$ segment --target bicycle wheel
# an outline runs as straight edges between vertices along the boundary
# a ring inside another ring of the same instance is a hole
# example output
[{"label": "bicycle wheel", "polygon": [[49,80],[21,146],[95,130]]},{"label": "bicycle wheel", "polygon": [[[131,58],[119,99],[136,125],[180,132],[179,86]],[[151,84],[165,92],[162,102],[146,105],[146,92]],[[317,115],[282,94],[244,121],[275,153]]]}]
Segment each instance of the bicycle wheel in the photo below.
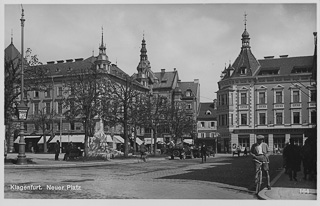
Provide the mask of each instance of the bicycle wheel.
[{"label": "bicycle wheel", "polygon": [[261,168],[258,172],[256,183],[256,194],[258,194],[259,193],[261,189],[262,179],[262,171]]}]

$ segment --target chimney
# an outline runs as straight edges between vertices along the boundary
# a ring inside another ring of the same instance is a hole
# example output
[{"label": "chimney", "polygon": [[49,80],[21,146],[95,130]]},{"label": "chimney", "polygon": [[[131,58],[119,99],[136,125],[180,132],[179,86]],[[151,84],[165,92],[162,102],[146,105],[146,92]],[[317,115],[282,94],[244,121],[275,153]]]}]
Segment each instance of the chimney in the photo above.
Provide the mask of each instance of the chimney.
[{"label": "chimney", "polygon": [[275,57],[273,56],[266,56],[263,58],[268,59],[273,59]]},{"label": "chimney", "polygon": [[78,58],[74,60],[77,62],[78,61],[82,61],[84,59],[82,58]]},{"label": "chimney", "polygon": [[289,56],[287,55],[281,55],[278,57],[283,58],[287,58]]},{"label": "chimney", "polygon": [[165,69],[161,69],[161,73],[165,73]]},{"label": "chimney", "polygon": [[65,61],[63,60],[58,60],[57,63],[63,63]]},{"label": "chimney", "polygon": [[54,61],[51,61],[47,62],[47,64],[54,64],[56,62]]},{"label": "chimney", "polygon": [[73,59],[67,59],[66,62],[73,62]]},{"label": "chimney", "polygon": [[194,79],[194,83],[198,83],[197,84],[199,83],[199,79]]}]

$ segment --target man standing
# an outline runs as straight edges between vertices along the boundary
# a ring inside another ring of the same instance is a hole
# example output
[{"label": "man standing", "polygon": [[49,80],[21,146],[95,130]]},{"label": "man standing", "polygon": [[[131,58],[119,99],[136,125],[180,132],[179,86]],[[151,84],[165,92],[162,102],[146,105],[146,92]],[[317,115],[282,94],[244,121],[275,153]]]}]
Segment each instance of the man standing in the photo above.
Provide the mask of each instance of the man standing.
[{"label": "man standing", "polygon": [[55,160],[59,160],[60,147],[60,143],[58,139],[54,146],[55,154]]},{"label": "man standing", "polygon": [[207,153],[206,155],[207,151],[205,144],[202,144],[201,149],[201,150],[202,163],[205,162],[206,162],[206,157]]},{"label": "man standing", "polygon": [[290,143],[284,150],[283,155],[286,160],[286,169],[287,169],[290,180],[291,182],[294,178],[295,181],[297,181],[297,172],[301,170],[301,161],[300,150],[298,146],[294,144],[294,139],[292,138],[289,139]]},{"label": "man standing", "polygon": [[257,143],[253,144],[250,151],[251,155],[253,158],[253,159],[257,160],[262,163],[262,165],[258,163],[259,162],[254,161],[256,174],[255,177],[256,181],[258,179],[257,175],[258,175],[257,171],[259,170],[260,166],[261,165],[262,169],[266,172],[267,178],[267,186],[268,190],[271,190],[270,180],[269,171],[269,160],[270,152],[268,146],[264,141],[264,136],[260,135],[259,135],[255,138],[257,139]]}]

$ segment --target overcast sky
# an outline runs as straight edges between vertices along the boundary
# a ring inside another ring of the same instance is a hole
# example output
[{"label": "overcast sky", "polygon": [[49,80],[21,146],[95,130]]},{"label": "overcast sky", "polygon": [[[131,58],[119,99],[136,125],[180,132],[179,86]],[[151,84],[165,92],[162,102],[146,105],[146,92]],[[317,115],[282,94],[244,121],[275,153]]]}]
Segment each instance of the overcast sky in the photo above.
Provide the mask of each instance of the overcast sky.
[{"label": "overcast sky", "polygon": [[[160,72],[161,68],[170,71],[176,68],[182,81],[192,81],[199,78],[201,87],[201,102],[211,102],[216,96],[220,75],[226,64],[233,63],[239,54],[241,47],[241,36],[244,30],[244,13],[247,12],[247,30],[250,35],[251,50],[257,59],[261,59],[265,56],[277,56],[281,55],[298,56],[314,55],[314,43],[313,32],[316,31],[317,17],[315,0],[308,3],[294,2],[283,4],[276,3],[266,4],[252,2],[251,4],[221,4],[211,1],[202,1],[208,3],[200,4],[196,3],[186,4],[179,2],[175,4],[82,4],[74,4],[23,4],[25,13],[24,42],[24,48],[31,48],[34,54],[38,55],[41,62],[91,57],[93,51],[96,56],[101,39],[102,26],[109,60],[130,75],[137,72],[142,38],[144,32],[148,56],[153,72]],[[4,5],[4,49],[10,44],[12,30],[13,32],[13,42],[17,49],[21,51],[21,7],[18,1],[7,1]],[[92,3],[100,3],[93,0]],[[13,2],[18,4],[8,4]]]}]

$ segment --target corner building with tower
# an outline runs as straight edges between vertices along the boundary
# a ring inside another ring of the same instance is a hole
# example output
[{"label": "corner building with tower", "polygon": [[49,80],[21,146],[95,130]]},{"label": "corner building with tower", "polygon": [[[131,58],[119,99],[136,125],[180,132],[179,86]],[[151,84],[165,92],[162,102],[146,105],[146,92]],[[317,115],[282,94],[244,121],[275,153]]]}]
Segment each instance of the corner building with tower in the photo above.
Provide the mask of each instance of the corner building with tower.
[{"label": "corner building with tower", "polygon": [[317,48],[317,40],[316,31],[314,34],[315,47],[313,56],[304,56],[290,57],[287,55],[282,55],[278,58],[270,56],[257,60],[251,50],[250,43],[250,37],[245,25],[245,29],[242,35],[242,47],[239,55],[235,60],[233,64],[230,63],[222,72],[220,81],[218,82],[217,101],[217,115],[218,125],[217,130],[220,135],[218,138],[221,152],[230,153],[240,146],[243,152],[244,148],[248,150],[255,141],[257,135],[263,135],[271,151],[281,153],[285,145],[290,138],[294,138],[296,144],[300,145],[304,144],[304,140],[308,138],[316,138],[316,123],[317,115],[316,108],[317,90],[316,86]]}]

